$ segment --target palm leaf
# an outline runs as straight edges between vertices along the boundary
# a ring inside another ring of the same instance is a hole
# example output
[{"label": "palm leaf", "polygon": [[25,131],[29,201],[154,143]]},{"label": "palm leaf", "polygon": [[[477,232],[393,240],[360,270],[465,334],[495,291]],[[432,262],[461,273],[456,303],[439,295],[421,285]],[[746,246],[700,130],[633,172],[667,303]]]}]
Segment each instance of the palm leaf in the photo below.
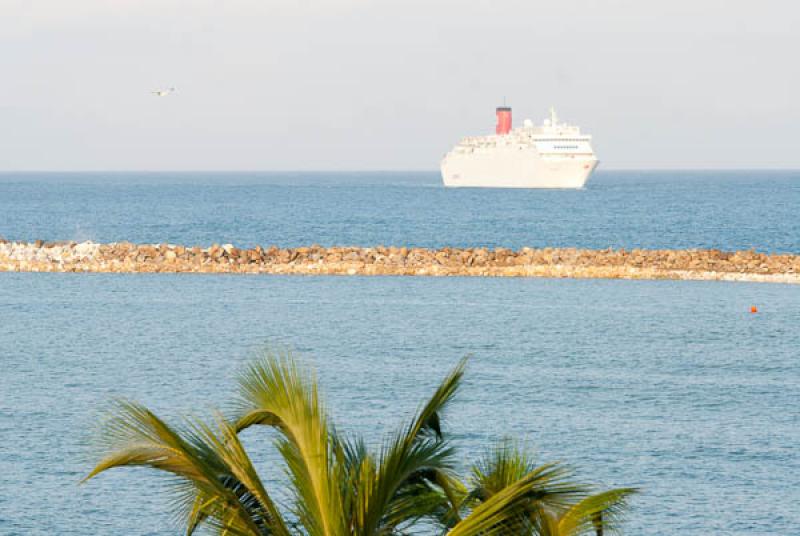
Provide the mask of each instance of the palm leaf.
[{"label": "palm leaf", "polygon": [[441,383],[429,400],[421,409],[413,420],[406,433],[405,441],[415,441],[419,436],[426,437],[432,435],[440,439],[442,438],[441,419],[442,413],[446,407],[453,399],[462,382],[469,357],[464,357]]},{"label": "palm leaf", "polygon": [[240,393],[238,403],[240,415],[235,426],[237,433],[255,424],[273,426],[284,436],[277,441],[278,452],[283,456],[296,497],[295,513],[310,535],[322,534],[327,536],[346,533],[337,465],[333,463],[334,437],[329,427],[313,376],[299,369],[288,352],[278,355],[267,353],[264,357],[247,368],[239,376]]},{"label": "palm leaf", "polygon": [[267,525],[270,533],[280,536],[288,536],[289,532],[278,509],[266,490],[239,438],[234,427],[224,419],[221,415],[217,415],[217,431],[202,423],[197,425],[196,429],[204,445],[208,445],[233,477],[252,500],[253,508],[260,507],[264,509],[262,516],[267,518]]},{"label": "palm leaf", "polygon": [[487,497],[478,501],[471,513],[453,527],[449,534],[453,536],[464,536],[487,533],[519,533],[522,527],[530,523],[530,514],[536,506],[550,505],[557,507],[567,507],[569,499],[583,492],[584,488],[569,481],[570,471],[556,462],[540,466],[509,485]]},{"label": "palm leaf", "polygon": [[619,488],[591,495],[571,506],[558,520],[558,536],[575,536],[588,533],[611,533],[618,532],[625,512],[628,508],[628,499],[638,491],[634,488]]},{"label": "palm leaf", "polygon": [[[539,465],[522,447],[507,441],[497,444],[474,465],[466,486],[454,474],[453,447],[444,439],[442,413],[455,396],[463,377],[466,360],[460,361],[408,423],[390,436],[374,454],[361,439],[353,440],[337,433],[328,421],[313,375],[297,366],[289,353],[268,354],[239,374],[238,417],[232,424],[219,414],[211,424],[198,420],[187,421],[178,428],[171,427],[141,405],[121,401],[103,428],[102,445],[107,454],[84,480],[117,466],[145,466],[173,475],[175,508],[187,524],[188,536],[202,525],[223,536],[290,536],[297,533],[312,536],[393,536],[409,530],[419,521],[438,522],[450,536],[505,535],[574,536],[618,530],[633,488],[625,488],[589,495],[588,487],[572,482],[573,471],[558,463]],[[275,444],[284,461],[294,496],[292,526],[288,526],[257,473],[237,434],[256,424],[269,426],[278,432]]]},{"label": "palm leaf", "polygon": [[533,482],[534,486],[529,490],[528,497],[532,510],[542,507],[552,510],[562,510],[573,504],[575,500],[583,498],[589,491],[588,487],[572,481],[574,473],[570,468],[557,462],[539,467],[530,453],[519,444],[509,440],[503,440],[487,451],[471,469],[471,489],[466,502],[481,503],[509,486],[531,475],[539,475]]},{"label": "palm leaf", "polygon": [[[454,397],[462,380],[467,360],[466,358],[460,361],[441,383],[431,397],[421,408],[409,424],[393,436],[382,448],[376,470],[363,484],[357,513],[358,533],[370,535],[379,530],[390,530],[406,521],[430,515],[447,501],[448,497],[439,492],[432,492],[428,483],[435,481],[445,482],[452,471],[452,449],[442,438],[442,412]],[[409,499],[416,493],[421,498],[413,509],[408,506],[414,502]],[[427,485],[420,485],[424,479]]]},{"label": "palm leaf", "polygon": [[236,460],[236,456],[246,456],[243,450],[229,455],[224,453],[227,447],[226,438],[218,436],[206,425],[195,423],[182,430],[172,428],[143,406],[131,402],[119,401],[102,431],[101,443],[109,453],[86,477],[86,481],[111,468],[129,466],[145,466],[166,472],[178,478],[176,484],[177,510],[184,512],[183,519],[188,519],[189,534],[203,521],[231,534],[261,535],[266,534],[285,534],[280,516],[273,517],[259,498],[268,498],[262,487],[254,492],[239,480],[236,475],[246,475],[252,466],[248,463],[240,467],[235,463],[244,463],[243,459]]}]

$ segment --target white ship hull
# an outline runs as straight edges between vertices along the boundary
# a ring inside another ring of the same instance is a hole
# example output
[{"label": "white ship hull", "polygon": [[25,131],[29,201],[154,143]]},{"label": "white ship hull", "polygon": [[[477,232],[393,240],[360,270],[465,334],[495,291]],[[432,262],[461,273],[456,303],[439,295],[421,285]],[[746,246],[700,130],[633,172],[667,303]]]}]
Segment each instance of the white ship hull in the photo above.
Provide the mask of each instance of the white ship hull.
[{"label": "white ship hull", "polygon": [[512,129],[511,108],[505,106],[497,108],[497,127],[494,135],[464,137],[441,161],[441,172],[444,185],[448,187],[535,188],[557,188],[578,189],[583,187],[596,167],[598,162],[591,145],[591,136],[581,133],[579,127],[558,121],[554,108],[550,112],[550,118],[544,120],[542,126],[535,126],[532,121],[526,119],[521,127]]},{"label": "white ship hull", "polygon": [[444,185],[448,187],[538,188],[565,188],[578,189],[584,186],[599,161],[592,157],[573,157],[543,158],[533,149],[520,150],[510,148],[506,150],[497,150],[487,154],[472,153],[468,154],[448,154],[442,162],[441,171]]}]

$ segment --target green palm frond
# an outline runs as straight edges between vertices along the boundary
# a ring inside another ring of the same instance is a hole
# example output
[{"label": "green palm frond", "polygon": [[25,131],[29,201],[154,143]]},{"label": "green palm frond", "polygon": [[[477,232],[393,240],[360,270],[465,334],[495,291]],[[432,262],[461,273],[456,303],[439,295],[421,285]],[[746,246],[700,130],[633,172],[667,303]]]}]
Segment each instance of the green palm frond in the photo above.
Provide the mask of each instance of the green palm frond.
[{"label": "green palm frond", "polygon": [[181,437],[180,433],[165,423],[144,407],[133,402],[119,400],[114,403],[109,417],[104,424],[97,442],[98,446],[108,454],[90,473],[83,481],[89,480],[101,472],[113,467],[143,465],[166,471],[189,479],[202,478],[202,474],[194,464],[191,458],[191,446]]},{"label": "green palm frond", "polygon": [[472,468],[468,501],[484,502],[509,486],[531,475],[538,475],[533,481],[527,496],[532,508],[539,507],[558,510],[566,508],[588,493],[589,487],[573,481],[574,473],[569,467],[557,462],[537,467],[534,457],[519,444],[505,439],[489,449]]},{"label": "green palm frond", "polygon": [[[452,447],[445,442],[428,439],[412,443],[407,449],[398,448],[397,441],[390,441],[382,449],[379,462],[368,485],[362,486],[360,506],[357,516],[363,520],[359,527],[359,533],[371,534],[398,526],[402,520],[402,516],[398,516],[397,512],[407,512],[409,517],[420,518],[429,515],[447,499],[441,492],[429,493],[432,489],[431,482],[435,480],[439,473],[448,473],[452,471]],[[425,497],[425,501],[420,501],[413,511],[408,508],[409,498],[416,494]],[[407,505],[401,508],[398,501]]]},{"label": "green palm frond", "polygon": [[[567,467],[558,463],[537,466],[533,457],[517,443],[507,440],[501,442],[487,452],[472,468],[470,481],[471,489],[464,502],[473,508],[472,515],[485,516],[485,505],[496,500],[498,496],[510,498],[509,491],[517,489],[512,498],[502,508],[507,517],[487,530],[507,534],[526,534],[542,536],[575,536],[596,532],[599,527],[608,532],[615,530],[619,525],[623,511],[627,510],[626,500],[635,490],[628,488],[589,495],[589,487],[573,481],[573,471]],[[493,522],[483,521],[482,530]],[[524,490],[519,487],[519,482],[525,482]]]},{"label": "green palm frond", "polygon": [[447,528],[451,528],[456,524],[461,521],[463,512],[468,503],[469,491],[467,487],[458,479],[456,475],[443,472],[437,472],[430,480],[434,487],[438,488],[446,499],[446,503],[434,514],[434,519],[441,525]]},{"label": "green palm frond", "polygon": [[585,492],[585,487],[571,481],[572,471],[556,462],[539,466],[515,481],[496,491],[490,495],[486,494],[480,497],[480,493],[471,493],[476,502],[470,514],[452,528],[449,534],[453,536],[462,536],[483,533],[524,533],[530,531],[531,515],[540,510],[567,508],[572,500]]},{"label": "green palm frond", "polygon": [[[432,492],[428,484],[446,480],[453,469],[452,449],[442,436],[442,412],[454,397],[462,380],[467,361],[465,357],[444,379],[428,401],[420,409],[410,423],[393,436],[381,449],[377,469],[369,483],[365,482],[366,491],[362,489],[362,497],[356,517],[359,523],[359,530],[364,534],[374,534],[378,529],[385,530],[396,527],[401,518],[396,512],[407,512],[409,517],[419,518],[430,515],[447,501],[447,496],[439,492]],[[415,493],[426,499],[418,501],[419,507],[412,510],[402,506],[409,504],[408,498]],[[395,512],[392,516],[386,512]]]},{"label": "green palm frond", "polygon": [[[218,413],[213,421],[185,420],[178,428],[168,425],[145,407],[131,402],[119,402],[102,429],[101,443],[106,455],[84,480],[114,467],[145,466],[172,475],[174,509],[187,526],[187,536],[202,526],[222,536],[396,536],[410,531],[417,523],[438,527],[451,536],[523,535],[528,536],[580,536],[617,531],[634,489],[624,488],[591,495],[587,487],[573,481],[573,471],[559,463],[538,465],[532,455],[516,443],[504,440],[486,452],[473,467],[463,483],[455,473],[454,450],[443,430],[443,413],[457,393],[464,374],[466,358],[455,367],[409,421],[374,450],[362,439],[339,434],[329,421],[313,374],[297,365],[289,352],[265,355],[239,374],[238,418],[231,422]],[[254,425],[265,425],[276,431],[274,444],[283,460],[293,496],[288,524],[269,494],[239,438],[240,432]]]},{"label": "green palm frond", "polygon": [[236,432],[235,427],[224,419],[220,414],[216,417],[216,430],[203,423],[197,423],[194,428],[204,450],[210,449],[210,455],[219,459],[229,473],[231,482],[236,482],[240,492],[239,497],[240,501],[248,505],[252,509],[263,509],[259,517],[264,518],[270,534],[278,536],[287,536],[289,532],[277,507],[268,493],[255,469]]},{"label": "green palm frond", "polygon": [[421,437],[428,437],[432,435],[439,439],[442,439],[442,413],[454,398],[462,382],[469,357],[464,357],[445,378],[428,401],[423,405],[409,425],[405,435],[405,441],[413,441]]},{"label": "green palm frond", "polygon": [[535,461],[530,453],[510,440],[504,440],[487,450],[471,469],[471,482],[473,489],[471,494],[476,500],[481,501],[485,500],[506,487],[518,481],[536,468]]},{"label": "green palm frond", "polygon": [[285,462],[296,497],[296,515],[309,533],[330,536],[346,533],[346,527],[342,507],[339,468],[334,462],[335,438],[329,427],[314,378],[307,370],[300,370],[288,351],[278,355],[268,354],[244,370],[239,377],[240,393],[238,403],[240,416],[235,426],[237,432],[256,424],[272,426],[283,435],[277,442],[277,447]]},{"label": "green palm frond", "polygon": [[259,481],[252,479],[253,469],[231,426],[220,421],[220,432],[200,422],[189,423],[182,429],[173,428],[142,406],[132,402],[121,401],[116,404],[111,417],[103,428],[100,443],[108,453],[83,481],[88,480],[111,468],[129,466],[144,466],[167,472],[177,478],[176,509],[183,512],[182,518],[188,520],[188,531],[190,535],[201,522],[218,527],[220,531],[232,534],[261,535],[268,534],[287,535],[281,518],[275,509],[270,512],[271,501]]},{"label": "green palm frond", "polygon": [[618,532],[625,513],[629,509],[628,499],[638,491],[634,488],[619,488],[591,495],[574,504],[562,514],[558,520],[558,536],[577,536],[587,534],[611,534]]}]

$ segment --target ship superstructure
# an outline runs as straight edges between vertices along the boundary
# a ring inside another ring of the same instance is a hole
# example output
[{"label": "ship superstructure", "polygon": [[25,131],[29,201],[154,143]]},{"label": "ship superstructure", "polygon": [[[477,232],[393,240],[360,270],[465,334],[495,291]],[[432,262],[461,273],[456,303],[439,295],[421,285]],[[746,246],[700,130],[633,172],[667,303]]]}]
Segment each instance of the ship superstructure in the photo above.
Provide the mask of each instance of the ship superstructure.
[{"label": "ship superstructure", "polygon": [[582,188],[598,163],[591,145],[591,136],[580,133],[579,127],[560,122],[554,109],[550,108],[550,116],[539,127],[527,118],[522,126],[512,130],[511,107],[497,107],[497,122],[495,135],[464,137],[441,161],[441,174],[446,187]]}]

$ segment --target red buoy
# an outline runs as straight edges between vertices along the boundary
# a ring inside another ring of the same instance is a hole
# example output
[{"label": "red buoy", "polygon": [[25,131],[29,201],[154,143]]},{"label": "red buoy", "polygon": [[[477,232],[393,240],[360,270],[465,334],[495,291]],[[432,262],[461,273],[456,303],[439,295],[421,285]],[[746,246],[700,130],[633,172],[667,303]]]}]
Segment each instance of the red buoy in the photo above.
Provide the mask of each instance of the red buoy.
[{"label": "red buoy", "polygon": [[754,304],[752,307],[751,305],[750,312],[753,313],[757,313],[758,311],[757,307]]},{"label": "red buoy", "polygon": [[512,125],[512,121],[511,108],[506,106],[496,108],[497,121],[496,130],[496,134],[500,135],[504,135],[509,133],[511,129]]}]

